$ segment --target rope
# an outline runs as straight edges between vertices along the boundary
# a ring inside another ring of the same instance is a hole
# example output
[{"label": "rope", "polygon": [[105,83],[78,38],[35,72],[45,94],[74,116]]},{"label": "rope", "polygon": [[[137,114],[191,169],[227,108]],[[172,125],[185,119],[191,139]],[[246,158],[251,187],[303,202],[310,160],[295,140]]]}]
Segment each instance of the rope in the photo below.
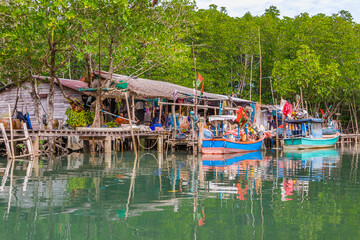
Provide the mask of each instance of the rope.
[{"label": "rope", "polygon": [[139,146],[140,146],[146,150],[149,150],[153,148],[153,146],[154,148],[158,141],[158,137],[156,141],[155,141],[154,145],[148,148],[147,148],[142,145],[141,144],[139,140],[138,142]]},{"label": "rope", "polygon": [[154,154],[150,153],[145,153],[140,156],[139,161],[141,160],[143,156],[148,155],[152,156],[156,161],[157,163],[158,161],[158,160]]}]

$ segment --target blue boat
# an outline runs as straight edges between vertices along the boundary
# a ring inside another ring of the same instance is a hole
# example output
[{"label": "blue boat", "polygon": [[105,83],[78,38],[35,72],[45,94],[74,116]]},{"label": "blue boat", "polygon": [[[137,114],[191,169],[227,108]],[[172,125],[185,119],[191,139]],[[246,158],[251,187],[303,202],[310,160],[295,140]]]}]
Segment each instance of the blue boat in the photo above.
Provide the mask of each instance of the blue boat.
[{"label": "blue boat", "polygon": [[312,119],[289,120],[285,123],[288,123],[290,136],[287,136],[287,138],[284,138],[284,150],[290,150],[313,149],[334,147],[340,136],[340,134],[337,130],[336,133],[332,135],[323,135],[322,125],[323,121],[322,119],[310,118]]},{"label": "blue boat", "polygon": [[256,141],[236,141],[225,138],[213,139],[203,139],[202,142],[202,153],[207,154],[221,154],[238,153],[249,152],[258,151],[260,150],[262,145],[265,138],[265,136],[262,137],[262,138]]}]

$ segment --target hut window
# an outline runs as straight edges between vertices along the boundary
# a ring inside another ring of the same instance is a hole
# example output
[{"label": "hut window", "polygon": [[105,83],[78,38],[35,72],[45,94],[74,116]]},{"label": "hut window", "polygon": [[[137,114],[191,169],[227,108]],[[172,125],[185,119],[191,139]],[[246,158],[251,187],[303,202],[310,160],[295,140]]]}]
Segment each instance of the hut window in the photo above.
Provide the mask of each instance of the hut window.
[{"label": "hut window", "polygon": [[42,98],[47,98],[48,94],[39,94],[39,97]]}]

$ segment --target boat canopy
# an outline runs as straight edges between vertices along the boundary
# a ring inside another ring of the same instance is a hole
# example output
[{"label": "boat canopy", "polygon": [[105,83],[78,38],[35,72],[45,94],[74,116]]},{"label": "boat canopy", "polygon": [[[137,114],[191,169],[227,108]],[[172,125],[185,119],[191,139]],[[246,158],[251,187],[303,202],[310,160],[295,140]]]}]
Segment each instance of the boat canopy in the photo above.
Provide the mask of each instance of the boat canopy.
[{"label": "boat canopy", "polygon": [[233,121],[238,117],[235,115],[211,115],[213,116],[209,116],[209,119],[208,117],[209,122],[216,121]]},{"label": "boat canopy", "polygon": [[322,123],[324,122],[323,119],[315,118],[310,118],[308,119],[304,119],[290,120],[286,120],[286,123],[295,124],[310,123]]}]

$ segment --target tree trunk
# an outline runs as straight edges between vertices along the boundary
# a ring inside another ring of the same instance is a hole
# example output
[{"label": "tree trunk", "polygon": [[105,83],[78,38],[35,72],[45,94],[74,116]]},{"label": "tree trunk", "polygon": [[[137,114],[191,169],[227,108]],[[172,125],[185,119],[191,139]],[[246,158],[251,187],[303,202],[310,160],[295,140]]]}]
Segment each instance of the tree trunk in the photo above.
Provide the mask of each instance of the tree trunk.
[{"label": "tree trunk", "polygon": [[54,85],[56,76],[55,71],[55,48],[54,43],[51,43],[50,48],[51,53],[50,66],[50,83],[49,90],[48,109],[48,122],[47,129],[52,129],[52,125],[54,114]]},{"label": "tree trunk", "polygon": [[93,123],[91,127],[100,127],[101,123],[101,118],[100,114],[101,108],[101,96],[100,91],[102,90],[98,90],[95,95],[96,99],[93,103],[94,107],[94,111],[95,115],[94,114],[94,119]]},{"label": "tree trunk", "polygon": [[355,134],[358,134],[358,126],[357,115],[357,111],[355,101],[355,97],[353,94],[353,101],[352,106],[353,114],[355,122]]},{"label": "tree trunk", "polygon": [[34,103],[35,113],[36,120],[38,124],[39,130],[41,127],[41,121],[39,108],[40,104],[40,98],[38,94],[37,93],[37,88],[36,83],[34,78],[30,75],[30,78],[31,90],[30,94],[32,98]]},{"label": "tree trunk", "polygon": [[85,82],[87,82],[89,85],[90,87],[90,83],[92,82],[92,71],[91,58],[91,54],[89,53],[85,53],[84,56],[86,63],[86,67]]}]

